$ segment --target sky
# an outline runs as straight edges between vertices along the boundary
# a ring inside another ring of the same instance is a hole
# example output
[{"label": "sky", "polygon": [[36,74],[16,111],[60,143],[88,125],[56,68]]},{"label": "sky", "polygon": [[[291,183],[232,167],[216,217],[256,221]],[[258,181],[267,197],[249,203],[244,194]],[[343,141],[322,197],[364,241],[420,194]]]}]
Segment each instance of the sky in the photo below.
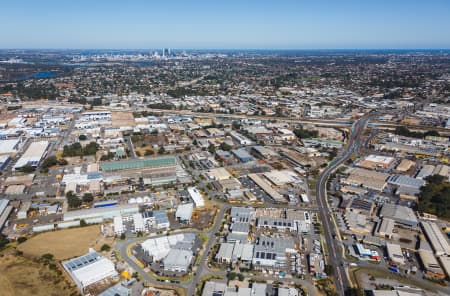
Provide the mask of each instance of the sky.
[{"label": "sky", "polygon": [[113,0],[0,0],[0,48],[144,49],[167,47],[185,49],[426,49],[450,49],[450,1],[446,0],[279,0],[126,0],[119,1]]}]

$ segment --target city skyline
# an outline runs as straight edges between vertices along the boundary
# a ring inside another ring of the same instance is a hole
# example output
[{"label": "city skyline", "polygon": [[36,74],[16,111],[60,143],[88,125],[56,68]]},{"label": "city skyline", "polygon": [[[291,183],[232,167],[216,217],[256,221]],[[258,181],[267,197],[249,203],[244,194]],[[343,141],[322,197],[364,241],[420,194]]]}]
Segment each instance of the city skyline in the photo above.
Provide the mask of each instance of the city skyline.
[{"label": "city skyline", "polygon": [[83,0],[76,3],[62,3],[55,1],[19,1],[3,4],[4,11],[8,12],[0,21],[1,26],[8,29],[0,32],[1,48],[63,48],[128,49],[169,47],[176,49],[301,49],[450,49],[450,4],[446,1],[432,1],[432,4],[419,1],[378,1],[374,3],[360,3],[360,1],[322,1],[318,3],[307,3],[300,1],[283,1],[275,3],[256,1],[216,3],[205,1],[196,1],[190,4],[179,1],[148,3],[144,1],[134,1],[132,5],[124,5],[117,1],[98,1],[91,3]]}]

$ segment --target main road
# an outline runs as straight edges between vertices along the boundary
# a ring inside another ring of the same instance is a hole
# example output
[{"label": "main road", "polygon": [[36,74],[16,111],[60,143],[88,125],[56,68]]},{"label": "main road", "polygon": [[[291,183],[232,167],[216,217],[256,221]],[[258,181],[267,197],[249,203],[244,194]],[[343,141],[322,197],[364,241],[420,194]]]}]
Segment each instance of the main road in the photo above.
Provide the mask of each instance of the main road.
[{"label": "main road", "polygon": [[350,286],[347,274],[344,259],[343,252],[339,250],[339,245],[338,245],[340,238],[339,232],[335,225],[332,211],[329,207],[327,199],[327,182],[329,177],[339,166],[350,158],[359,148],[361,144],[361,137],[369,119],[369,115],[366,115],[354,123],[348,143],[344,151],[333,160],[329,164],[321,174],[316,186],[316,196],[318,208],[320,214],[324,232],[325,240],[328,250],[328,258],[327,263],[333,267],[334,271],[334,280],[338,294],[341,295],[345,295],[346,291]]}]

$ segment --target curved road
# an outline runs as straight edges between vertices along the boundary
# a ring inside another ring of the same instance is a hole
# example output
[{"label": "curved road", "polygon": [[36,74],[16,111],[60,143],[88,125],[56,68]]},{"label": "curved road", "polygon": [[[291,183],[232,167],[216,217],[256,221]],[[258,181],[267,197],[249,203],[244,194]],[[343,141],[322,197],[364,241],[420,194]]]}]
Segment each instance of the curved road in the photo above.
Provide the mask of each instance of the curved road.
[{"label": "curved road", "polygon": [[366,115],[354,123],[348,144],[343,152],[334,159],[329,164],[320,176],[316,186],[316,196],[318,208],[320,214],[323,227],[326,244],[328,248],[328,264],[334,268],[334,280],[338,294],[343,296],[350,286],[345,265],[343,252],[339,250],[338,242],[339,232],[336,228],[332,212],[328,205],[327,196],[327,182],[329,177],[339,166],[350,158],[359,148],[361,144],[361,137],[370,117]]}]

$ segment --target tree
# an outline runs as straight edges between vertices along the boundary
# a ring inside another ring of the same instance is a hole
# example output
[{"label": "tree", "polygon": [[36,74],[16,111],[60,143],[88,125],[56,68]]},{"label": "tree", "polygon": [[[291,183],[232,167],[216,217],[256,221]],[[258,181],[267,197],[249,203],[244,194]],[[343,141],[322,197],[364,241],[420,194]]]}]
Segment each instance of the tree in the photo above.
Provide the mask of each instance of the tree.
[{"label": "tree", "polygon": [[27,241],[27,237],[19,237],[17,240],[18,243],[20,244],[26,241]]},{"label": "tree", "polygon": [[111,248],[108,244],[103,244],[101,248],[101,251],[109,252]]},{"label": "tree", "polygon": [[126,236],[125,233],[122,233],[120,236],[121,241],[122,240],[125,240]]},{"label": "tree", "polygon": [[87,222],[83,219],[81,219],[80,222],[80,227],[84,227],[87,226]]},{"label": "tree", "polygon": [[42,162],[42,168],[47,169],[58,164],[58,162],[56,156],[53,155],[48,157]]},{"label": "tree", "polygon": [[82,200],[76,195],[71,191],[69,191],[68,193],[67,191],[66,197],[68,204],[70,208],[78,208],[81,206],[82,202]]},{"label": "tree", "polygon": [[146,149],[144,154],[145,156],[149,156],[154,154],[154,151],[150,149]]},{"label": "tree", "polygon": [[91,203],[94,199],[93,195],[90,193],[85,193],[82,198],[82,201],[85,203]]},{"label": "tree", "polygon": [[234,272],[229,272],[227,275],[227,279],[230,281],[235,280],[236,277],[236,273]]},{"label": "tree", "polygon": [[81,141],[83,141],[87,140],[87,136],[83,134],[82,133],[79,137],[80,142]]},{"label": "tree", "polygon": [[441,218],[450,219],[450,183],[445,177],[438,175],[433,175],[425,178],[427,184],[421,188],[419,196],[418,210],[421,212],[424,212],[436,215]]},{"label": "tree", "polygon": [[317,131],[309,131],[302,128],[298,128],[300,129],[296,129],[293,131],[296,136],[301,139],[304,138],[313,138],[317,137],[318,133]]},{"label": "tree", "polygon": [[231,146],[224,142],[223,141],[220,145],[220,149],[225,151],[229,151],[233,148]]},{"label": "tree", "polygon": [[35,167],[28,165],[24,165],[26,166],[21,167],[19,170],[24,173],[31,173],[35,171],[36,169]]},{"label": "tree", "polygon": [[162,145],[158,150],[158,154],[164,154],[165,153],[165,149]]},{"label": "tree", "polygon": [[214,144],[211,143],[208,147],[208,151],[212,154],[214,154],[216,150],[216,146],[215,148]]}]

